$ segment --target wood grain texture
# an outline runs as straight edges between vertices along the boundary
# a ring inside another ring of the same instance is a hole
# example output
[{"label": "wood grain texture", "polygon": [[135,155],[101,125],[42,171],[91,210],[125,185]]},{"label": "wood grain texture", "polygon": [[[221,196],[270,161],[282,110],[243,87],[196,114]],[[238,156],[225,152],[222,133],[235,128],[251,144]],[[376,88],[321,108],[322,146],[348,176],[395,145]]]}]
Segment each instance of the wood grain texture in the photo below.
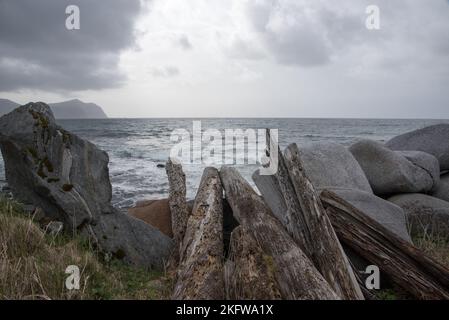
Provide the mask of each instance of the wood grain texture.
[{"label": "wood grain texture", "polygon": [[338,301],[339,297],[330,286],[308,258],[294,241],[281,224],[272,214],[269,208],[244,179],[234,168],[223,167],[220,172],[221,179],[226,193],[226,197],[233,211],[234,215],[241,225],[245,227],[260,246],[265,254],[273,260],[275,278],[277,282],[283,299],[302,299],[319,300],[334,299]]},{"label": "wood grain texture", "polygon": [[391,278],[394,283],[417,299],[449,299],[449,269],[439,263],[414,246],[402,239],[331,191],[326,190],[321,193],[321,198],[336,232],[338,236],[344,243],[370,262],[376,265]]},{"label": "wood grain texture", "polygon": [[185,235],[183,239],[177,278],[173,293],[172,298],[178,300],[188,300],[192,299],[199,300],[224,299],[223,260],[223,208],[222,199],[223,191],[219,175],[218,170],[214,168],[205,168],[194,204],[192,213],[188,220]]},{"label": "wood grain texture", "polygon": [[231,234],[230,252],[229,257],[225,265],[225,276],[226,298],[230,300],[274,300],[282,298],[278,286],[275,279],[273,262],[270,256],[265,255],[263,251],[247,230],[242,226],[238,226]]},{"label": "wood grain texture", "polygon": [[166,172],[168,177],[169,187],[169,204],[171,217],[172,231],[174,242],[174,250],[170,258],[169,267],[175,269],[178,263],[181,249],[190,212],[186,199],[186,178],[180,163],[174,163],[170,158],[166,164]]},{"label": "wood grain texture", "polygon": [[[343,299],[360,300],[364,299],[363,294],[347,257],[334,230],[320,199],[313,185],[307,176],[302,162],[300,156],[299,150],[296,144],[291,144],[285,151],[285,159],[280,153],[280,161],[286,168],[289,174],[284,179],[290,181],[293,187],[295,195],[300,207],[294,210],[288,211],[300,215],[300,218],[295,216],[289,217],[291,233],[295,239],[301,240],[303,238],[297,238],[296,233],[304,232],[303,237],[307,239],[307,251],[315,265],[337,294]],[[301,230],[299,224],[304,224]],[[284,175],[287,173],[283,172],[279,175]]]}]

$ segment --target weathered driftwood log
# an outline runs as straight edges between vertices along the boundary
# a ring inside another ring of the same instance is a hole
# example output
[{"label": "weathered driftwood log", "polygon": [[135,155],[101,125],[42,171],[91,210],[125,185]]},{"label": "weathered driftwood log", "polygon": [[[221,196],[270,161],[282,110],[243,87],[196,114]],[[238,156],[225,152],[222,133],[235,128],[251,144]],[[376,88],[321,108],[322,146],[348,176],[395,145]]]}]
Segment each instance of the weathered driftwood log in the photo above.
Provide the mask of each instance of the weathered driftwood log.
[{"label": "weathered driftwood log", "polygon": [[348,246],[372,263],[376,265],[391,278],[393,282],[417,299],[449,299],[449,269],[439,263],[412,245],[400,238],[331,191],[324,190],[321,194],[321,198],[327,210],[330,219],[340,239]]},{"label": "weathered driftwood log", "polygon": [[363,299],[363,295],[352,268],[335,232],[319,197],[313,185],[306,175],[303,165],[301,161],[298,148],[296,144],[291,144],[285,151],[285,165],[287,169],[298,200],[301,208],[302,219],[297,219],[292,221],[300,222],[304,221],[306,226],[306,232],[305,236],[312,245],[312,260],[336,293],[345,299]]},{"label": "weathered driftwood log", "polygon": [[232,300],[273,300],[281,298],[280,292],[274,276],[273,263],[272,258],[265,254],[257,243],[243,226],[238,226],[231,234],[229,258],[225,265],[225,276],[226,298]]},{"label": "weathered driftwood log", "polygon": [[166,171],[169,183],[169,204],[171,215],[173,237],[175,242],[174,246],[174,250],[170,259],[169,266],[175,268],[178,262],[181,248],[190,212],[186,199],[186,178],[180,163],[175,163],[169,158],[166,164]]},{"label": "weathered driftwood log", "polygon": [[222,203],[223,191],[219,175],[218,170],[214,168],[206,168],[203,174],[200,185],[194,204],[192,213],[188,220],[185,234],[182,244],[182,249],[180,253],[180,260],[177,279],[172,298],[178,300],[193,299],[197,300],[210,299],[224,299],[223,260],[223,207]]},{"label": "weathered driftwood log", "polygon": [[[266,202],[296,242],[310,259],[339,296],[344,299],[363,299],[363,294],[348,260],[333,229],[319,198],[316,193],[314,188],[304,171],[296,144],[293,144],[286,150],[285,157],[278,149],[278,169],[275,175],[269,176],[261,176],[257,170],[253,177]],[[271,154],[270,143],[267,143],[268,154]],[[267,130],[267,142],[271,139]]]},{"label": "weathered driftwood log", "polygon": [[273,259],[273,270],[283,299],[339,299],[339,297],[331,288],[309,259],[294,241],[276,218],[272,216],[271,211],[239,173],[234,168],[222,167],[220,174],[226,196],[236,218],[242,226],[246,228],[261,247],[265,254]]}]

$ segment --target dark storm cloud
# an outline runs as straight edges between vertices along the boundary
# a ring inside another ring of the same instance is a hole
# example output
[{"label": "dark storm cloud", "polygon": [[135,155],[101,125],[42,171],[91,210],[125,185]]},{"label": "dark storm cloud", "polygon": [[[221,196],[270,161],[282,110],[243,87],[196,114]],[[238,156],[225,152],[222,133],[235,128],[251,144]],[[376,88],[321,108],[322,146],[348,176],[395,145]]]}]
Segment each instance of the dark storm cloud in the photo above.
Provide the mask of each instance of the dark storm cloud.
[{"label": "dark storm cloud", "polygon": [[[134,33],[134,23],[142,9],[140,0],[4,0],[0,0],[0,91],[11,91],[19,89],[63,90],[72,91],[88,89],[99,89],[119,86],[125,78],[118,69],[119,54],[122,50],[133,46],[135,42]],[[80,9],[80,30],[67,30],[65,26],[67,15],[64,11],[68,5],[77,5]]]}]

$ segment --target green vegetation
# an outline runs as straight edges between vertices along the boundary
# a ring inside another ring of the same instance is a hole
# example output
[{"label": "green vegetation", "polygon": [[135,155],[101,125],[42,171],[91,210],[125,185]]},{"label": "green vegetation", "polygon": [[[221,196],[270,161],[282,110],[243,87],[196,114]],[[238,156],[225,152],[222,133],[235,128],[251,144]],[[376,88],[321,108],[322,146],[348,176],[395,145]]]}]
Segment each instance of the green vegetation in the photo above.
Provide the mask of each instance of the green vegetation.
[{"label": "green vegetation", "polygon": [[[168,286],[167,281],[160,272],[135,268],[114,260],[106,262],[100,256],[85,239],[77,236],[71,237],[62,234],[54,236],[47,234],[30,218],[23,211],[20,205],[10,200],[0,199],[0,299],[158,299],[166,297],[168,293]],[[75,265],[79,267],[81,275],[80,289],[71,291],[65,288],[65,281],[68,276],[65,272],[68,265]]]},{"label": "green vegetation", "polygon": [[[440,263],[444,265],[449,268],[449,243],[446,239],[442,239],[431,236],[425,234],[413,235],[413,242],[415,246]],[[377,299],[384,300],[404,300],[409,299],[406,292],[404,292],[399,288],[394,287],[394,288],[385,289],[374,292]]]},{"label": "green vegetation", "polygon": [[417,247],[430,256],[442,264],[449,268],[449,240],[441,238],[424,235],[415,236],[413,240],[416,247]]}]

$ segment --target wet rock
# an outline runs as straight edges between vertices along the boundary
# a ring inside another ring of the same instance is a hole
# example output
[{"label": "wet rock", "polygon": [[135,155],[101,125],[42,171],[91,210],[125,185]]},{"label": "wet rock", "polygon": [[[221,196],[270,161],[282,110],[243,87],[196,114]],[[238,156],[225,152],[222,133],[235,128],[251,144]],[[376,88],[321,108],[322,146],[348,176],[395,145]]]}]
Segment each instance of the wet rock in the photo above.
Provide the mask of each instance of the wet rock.
[{"label": "wet rock", "polygon": [[13,194],[17,200],[41,208],[48,218],[63,222],[65,230],[75,230],[88,236],[103,251],[111,253],[129,263],[146,267],[162,267],[171,250],[171,240],[159,231],[141,221],[120,212],[111,205],[111,187],[108,168],[108,155],[91,143],[65,130],[56,124],[49,106],[43,103],[29,103],[0,118],[0,145],[4,160],[6,177]]}]

